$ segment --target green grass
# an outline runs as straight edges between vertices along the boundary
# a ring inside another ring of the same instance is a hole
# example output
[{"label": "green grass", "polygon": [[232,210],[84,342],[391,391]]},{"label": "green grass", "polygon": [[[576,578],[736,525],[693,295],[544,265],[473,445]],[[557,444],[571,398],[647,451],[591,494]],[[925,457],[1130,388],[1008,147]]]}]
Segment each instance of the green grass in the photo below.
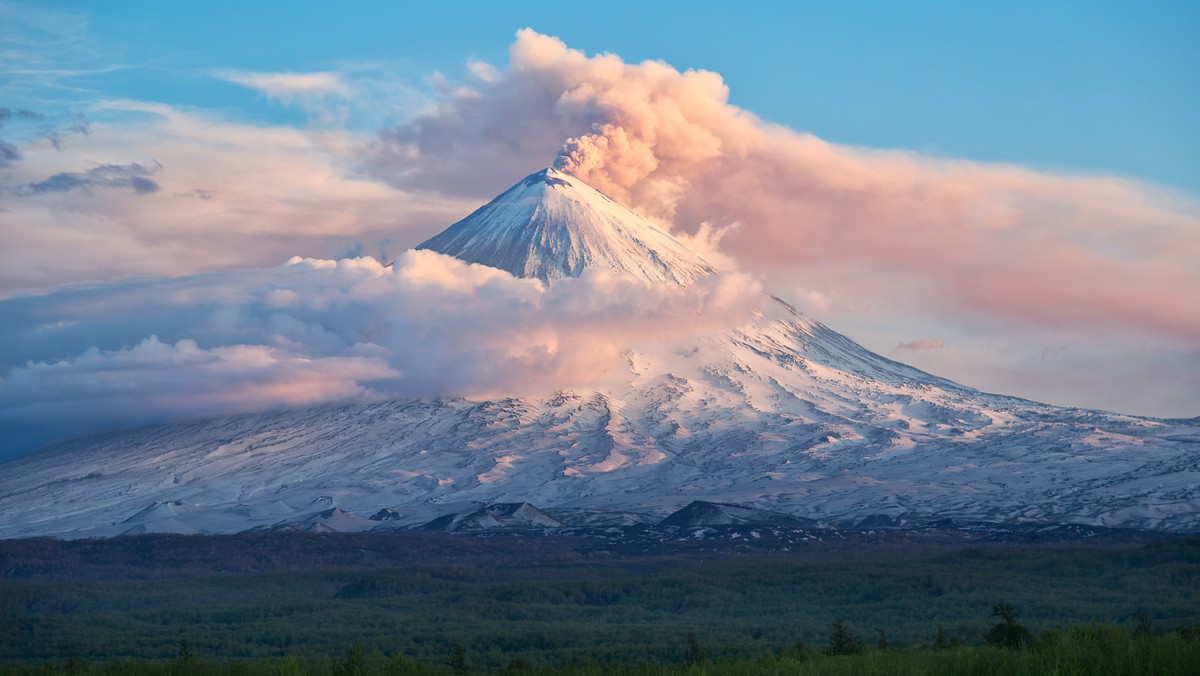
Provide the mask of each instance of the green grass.
[{"label": "green grass", "polygon": [[835,656],[786,652],[755,659],[704,661],[691,664],[570,664],[536,667],[518,658],[495,670],[481,672],[453,659],[443,663],[425,664],[401,655],[389,656],[356,648],[337,658],[288,656],[247,661],[215,661],[186,656],[163,662],[137,661],[91,663],[75,659],[62,662],[16,667],[0,667],[0,676],[21,676],[37,674],[108,674],[194,676],[228,674],[297,676],[340,675],[363,675],[432,676],[446,674],[498,673],[505,676],[562,674],[568,676],[628,675],[633,676],[840,676],[935,676],[943,674],[961,676],[1000,676],[1067,675],[1140,676],[1145,674],[1184,675],[1200,673],[1200,640],[1179,635],[1133,637],[1125,628],[1108,625],[1083,625],[1064,632],[1052,632],[1026,649],[1007,649],[984,646],[960,646],[944,650],[918,649],[864,649],[855,654]]}]

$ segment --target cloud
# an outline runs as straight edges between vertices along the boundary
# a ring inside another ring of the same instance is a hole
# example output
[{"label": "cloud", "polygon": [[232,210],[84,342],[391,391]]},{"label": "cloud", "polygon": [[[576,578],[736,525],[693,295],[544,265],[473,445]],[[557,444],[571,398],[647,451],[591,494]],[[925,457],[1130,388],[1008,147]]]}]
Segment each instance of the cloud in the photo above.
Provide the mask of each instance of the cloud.
[{"label": "cloud", "polygon": [[6,167],[16,163],[21,157],[20,151],[13,145],[0,139],[0,168]]},{"label": "cloud", "polygon": [[[76,134],[87,134],[89,130],[88,121],[81,115],[73,115],[65,126],[54,124],[38,124],[35,133],[31,136],[26,132],[22,141],[46,139],[55,149],[62,150],[69,136]],[[8,108],[0,108],[0,130],[16,119],[19,135],[22,131],[20,127],[28,127],[28,123],[45,123],[50,117],[27,109],[18,109],[14,111]],[[18,145],[0,138],[0,169],[12,167],[25,157]],[[51,177],[51,181],[46,185],[65,184],[75,178],[78,185],[82,185],[83,176],[76,174]],[[17,192],[32,190],[32,185],[17,189]],[[150,186],[146,183],[139,183],[138,187],[145,189]],[[6,186],[0,185],[0,194]]]},{"label": "cloud", "polygon": [[158,192],[159,186],[156,182],[148,177],[159,170],[162,166],[155,163],[154,167],[144,167],[136,162],[123,165],[104,165],[79,173],[59,173],[41,181],[24,186],[17,191],[20,195],[33,195],[50,192],[64,192],[76,189],[88,190],[99,187],[112,188],[131,188],[136,195],[145,195]]},{"label": "cloud", "polygon": [[202,349],[190,338],[166,345],[153,334],[132,347],[113,350],[89,348],[71,359],[54,362],[31,362],[9,373],[1,388],[2,419],[17,415],[53,420],[76,429],[173,419],[183,415],[200,415],[315,403],[361,395],[365,390],[357,382],[397,376],[380,358],[367,356],[327,357],[314,361],[271,346],[239,345]]},{"label": "cloud", "polygon": [[321,126],[331,127],[347,125],[355,110],[365,105],[374,95],[359,91],[339,73],[328,71],[304,73],[266,73],[224,70],[211,72],[216,77],[257,91],[264,96],[287,106],[298,107],[307,114],[310,121],[319,120]]},{"label": "cloud", "polygon": [[718,235],[720,250],[747,268],[773,272],[775,280],[867,298],[894,298],[896,310],[1002,318],[1027,324],[1101,328],[1116,324],[1165,334],[1192,345],[1200,344],[1200,315],[1191,308],[1200,291],[1200,206],[1188,198],[1119,178],[1061,175],[1006,165],[931,158],[915,153],[840,146],[766,122],[728,102],[728,89],[717,73],[678,70],[658,60],[629,65],[611,53],[588,57],[555,39],[525,28],[511,48],[508,70],[464,88],[450,88],[426,115],[382,132],[365,167],[394,185],[487,197],[511,181],[513,164],[535,168],[557,155],[557,165],[643,213],[669,222],[684,238],[697,233],[702,223]]},{"label": "cloud", "polygon": [[[20,151],[12,144],[0,139],[0,168],[10,166],[18,161],[21,157]],[[2,129],[7,122],[12,119],[13,115],[11,110],[7,108],[0,108],[0,129]]]},{"label": "cloud", "polygon": [[937,339],[920,339],[908,342],[901,343],[896,346],[896,350],[926,351],[933,350],[938,350],[944,348],[944,341],[941,337]]},{"label": "cloud", "polygon": [[[528,173],[557,161],[630,206],[661,222],[721,267],[763,271],[781,294],[877,351],[891,351],[907,335],[943,335],[954,347],[918,352],[924,368],[978,386],[1037,398],[1046,386],[1038,358],[1040,344],[1070,345],[1072,358],[1147,365],[1143,373],[1129,367],[1109,390],[1124,410],[1194,415],[1200,392],[1193,385],[1155,390],[1197,361],[1200,318],[1192,307],[1200,292],[1200,220],[1194,200],[1120,178],[1065,175],[1023,168],[841,146],[765,122],[731,103],[720,75],[679,70],[661,62],[626,63],[614,55],[587,56],[550,37],[527,30],[519,32],[506,68],[470,61],[464,82],[430,77],[434,92],[421,92],[370,65],[337,73],[233,73],[245,85],[311,116],[304,128],[232,121],[218,112],[136,101],[90,99],[83,105],[90,119],[59,114],[41,121],[9,111],[7,131],[48,121],[60,140],[32,133],[10,143],[0,191],[23,198],[7,200],[0,235],[0,298],[57,284],[125,275],[190,276],[220,270],[270,269],[294,255],[318,259],[366,254],[384,259],[454,222]],[[38,335],[48,350],[29,357],[36,363],[70,362],[91,346],[112,361],[154,336],[172,350],[191,339],[202,352],[240,345],[285,349],[233,319],[258,315],[239,305],[197,319],[183,304],[140,315],[129,308],[113,314],[135,329],[110,342],[73,334],[65,327]],[[120,68],[65,68],[58,48],[38,37],[21,67],[22,84],[36,87]],[[1004,348],[1014,357],[988,371],[983,357],[956,371],[954,359]],[[112,185],[82,183],[103,178],[86,167],[156,167],[152,174],[111,174]],[[87,51],[86,24],[64,24],[61,43]],[[214,339],[222,316],[242,342]],[[419,374],[383,355],[385,367],[404,372],[408,388]],[[1098,369],[1083,391],[1101,406]],[[106,305],[124,296],[101,284]],[[98,319],[74,322],[103,336]],[[333,351],[325,357],[351,359],[374,357]],[[48,31],[62,23],[49,14],[39,23]],[[273,299],[307,292],[285,286]],[[270,353],[283,364],[291,363],[286,352]]]},{"label": "cloud", "polygon": [[[46,140],[57,150],[63,150],[69,138],[74,135],[87,135],[90,131],[90,123],[84,114],[76,113],[66,115],[64,119],[58,119],[27,109],[19,109],[14,112],[7,108],[0,108],[0,130],[13,120],[17,121],[18,132],[24,137],[23,142]],[[0,140],[0,167],[9,166],[23,157],[18,148],[13,144]],[[30,133],[31,123],[39,123],[31,126],[34,132]]]},{"label": "cloud", "polygon": [[[42,125],[39,130],[39,137],[48,140],[56,150],[64,150],[69,138],[74,135],[89,135],[91,122],[81,114],[74,114],[64,123]],[[27,119],[43,121],[47,119],[46,116],[31,114]],[[30,111],[19,111],[19,113],[27,113]]]},{"label": "cloud", "polygon": [[472,59],[467,62],[467,67],[469,72],[478,79],[483,82],[488,83],[499,81],[502,76],[501,72],[492,65],[482,61]]},{"label": "cloud", "polygon": [[350,99],[354,94],[354,90],[335,72],[286,73],[282,72],[254,72],[231,70],[222,70],[213,72],[217,77],[258,91],[267,97],[276,100],[285,105],[302,104],[310,108],[324,99],[331,98]]},{"label": "cloud", "polygon": [[201,112],[133,101],[109,101],[97,113],[103,120],[59,151],[45,143],[25,146],[23,160],[1,177],[0,191],[25,196],[5,201],[6,221],[15,227],[0,228],[0,297],[63,283],[125,275],[185,275],[206,271],[275,266],[295,255],[326,258],[345,250],[356,240],[372,244],[391,238],[394,251],[414,245],[470,212],[479,204],[427,193],[415,194],[395,189],[372,177],[357,175],[348,165],[362,139],[344,132],[300,130],[282,126],[235,123]]},{"label": "cloud", "polygon": [[[761,287],[746,275],[713,276],[685,289],[672,284],[653,284],[597,269],[550,286],[432,252],[408,250],[390,268],[371,258],[332,260],[295,258],[282,267],[162,279],[146,279],[67,287],[42,295],[19,296],[0,302],[0,429],[11,439],[24,439],[26,448],[57,434],[210,414],[223,414],[350,399],[530,394],[592,382],[623,366],[623,352],[640,343],[714,331],[748,321],[764,296]],[[48,429],[38,429],[28,421],[52,422]]]}]

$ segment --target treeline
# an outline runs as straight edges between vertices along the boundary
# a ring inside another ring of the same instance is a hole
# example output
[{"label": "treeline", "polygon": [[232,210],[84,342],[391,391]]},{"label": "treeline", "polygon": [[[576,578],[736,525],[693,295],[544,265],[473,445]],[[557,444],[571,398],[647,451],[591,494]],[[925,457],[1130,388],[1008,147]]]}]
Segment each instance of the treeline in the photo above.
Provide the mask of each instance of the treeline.
[{"label": "treeline", "polygon": [[150,534],[110,538],[63,540],[46,537],[9,540],[0,538],[0,575],[9,580],[91,580],[156,579],[218,574],[324,570],[336,568],[378,569],[414,565],[439,565],[467,560],[480,567],[511,567],[523,556],[548,563],[570,563],[582,560],[569,538],[546,537],[478,539],[412,532],[329,533],[282,531],[211,535]]},{"label": "treeline", "polygon": [[[1120,549],[1000,546],[926,552],[868,549],[839,557],[771,553],[703,559],[651,556],[605,560],[497,555],[513,542],[485,543],[493,557],[453,556],[437,550],[438,542],[389,568],[209,574],[158,579],[63,579],[0,577],[0,665],[65,664],[72,656],[92,666],[131,659],[142,665],[171,664],[184,639],[197,660],[271,660],[322,661],[330,668],[357,642],[384,655],[403,655],[432,670],[461,657],[464,668],[497,672],[515,661],[539,667],[562,664],[668,664],[703,658],[705,664],[776,659],[784,648],[814,658],[832,643],[833,622],[844,617],[841,643],[869,655],[879,652],[949,649],[982,644],[994,629],[1017,645],[1051,635],[1050,628],[1097,622],[1126,626],[1140,637],[1183,636],[1200,621],[1200,540],[1190,539]],[[1009,611],[992,607],[999,598],[1011,604]]]},{"label": "treeline", "polygon": [[986,646],[951,645],[898,649],[883,644],[871,645],[853,636],[843,621],[834,622],[827,645],[806,646],[802,641],[791,647],[756,659],[709,659],[693,634],[681,641],[681,659],[674,663],[568,663],[537,665],[516,657],[503,666],[481,669],[472,663],[470,654],[460,646],[445,660],[432,663],[366,649],[360,644],[339,656],[292,656],[251,660],[218,660],[199,655],[184,641],[176,658],[168,661],[118,661],[98,663],[77,659],[0,668],[0,676],[66,675],[257,676],[276,674],[280,676],[464,676],[481,673],[497,676],[538,676],[554,674],[569,676],[791,676],[822,675],[831,676],[978,675],[1093,674],[1110,676],[1189,675],[1200,673],[1200,629],[1194,628],[1157,635],[1112,625],[1092,624],[1045,632],[1038,638],[1022,633],[1019,641],[1011,642],[1014,619],[1006,616],[988,633]]},{"label": "treeline", "polygon": [[[95,539],[63,540],[52,538],[0,539],[0,582],[19,580],[113,580],[158,579],[234,573],[257,573],[456,565],[484,569],[524,568],[531,560],[542,566],[593,566],[603,561],[642,566],[649,560],[711,559],[747,553],[785,552],[789,558],[807,563],[870,558],[881,553],[907,558],[972,549],[993,549],[1004,541],[980,545],[977,534],[941,532],[937,537],[909,531],[840,531],[821,540],[785,541],[767,536],[751,539],[762,547],[753,547],[738,526],[709,528],[731,537],[695,539],[686,532],[640,540],[646,529],[632,528],[612,541],[603,531],[574,535],[498,533],[483,537],[414,531],[343,533],[284,531],[210,535],[149,534]],[[1113,531],[1074,536],[1069,531],[1040,544],[1014,540],[1006,544],[1063,547],[1078,545],[1131,549],[1138,546],[1194,547],[1194,538],[1170,538],[1164,533]]]}]

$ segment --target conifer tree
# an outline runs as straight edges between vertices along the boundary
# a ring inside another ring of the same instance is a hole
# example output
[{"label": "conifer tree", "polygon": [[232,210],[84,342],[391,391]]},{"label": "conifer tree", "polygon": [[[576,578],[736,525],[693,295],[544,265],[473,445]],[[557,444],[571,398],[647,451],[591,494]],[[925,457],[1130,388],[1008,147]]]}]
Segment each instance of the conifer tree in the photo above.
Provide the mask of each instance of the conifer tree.
[{"label": "conifer tree", "polygon": [[988,632],[987,640],[990,645],[1008,648],[1020,648],[1032,642],[1032,635],[1028,630],[1015,620],[1015,615],[1011,605],[1007,603],[1002,603],[994,605],[992,615],[1001,618],[1001,622],[993,626]]},{"label": "conifer tree", "polygon": [[838,619],[832,625],[827,653],[831,655],[843,655],[852,654],[858,651],[858,641],[850,629],[846,619]]}]

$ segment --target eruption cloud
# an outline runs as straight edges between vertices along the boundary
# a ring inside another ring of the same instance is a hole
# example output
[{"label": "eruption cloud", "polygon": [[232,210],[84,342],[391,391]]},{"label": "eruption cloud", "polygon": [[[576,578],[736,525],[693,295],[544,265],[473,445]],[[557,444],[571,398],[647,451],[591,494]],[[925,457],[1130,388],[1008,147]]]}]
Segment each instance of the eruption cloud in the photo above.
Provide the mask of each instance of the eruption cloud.
[{"label": "eruption cloud", "polygon": [[[532,168],[557,151],[556,165],[642,213],[658,218],[709,256],[768,273],[805,291],[884,299],[901,309],[946,315],[970,315],[1032,325],[1096,329],[1118,327],[1155,334],[1178,345],[1200,348],[1200,314],[1193,308],[1200,289],[1200,208],[1187,198],[1121,178],[1051,174],[1013,166],[931,158],[914,153],[842,146],[768,123],[728,102],[728,89],[717,73],[679,70],[657,60],[630,65],[611,53],[588,57],[555,39],[525,28],[511,48],[509,69],[449,92],[429,114],[381,133],[369,163],[370,169],[401,188],[496,192],[513,161],[526,160]],[[469,165],[475,178],[461,183]]]}]

